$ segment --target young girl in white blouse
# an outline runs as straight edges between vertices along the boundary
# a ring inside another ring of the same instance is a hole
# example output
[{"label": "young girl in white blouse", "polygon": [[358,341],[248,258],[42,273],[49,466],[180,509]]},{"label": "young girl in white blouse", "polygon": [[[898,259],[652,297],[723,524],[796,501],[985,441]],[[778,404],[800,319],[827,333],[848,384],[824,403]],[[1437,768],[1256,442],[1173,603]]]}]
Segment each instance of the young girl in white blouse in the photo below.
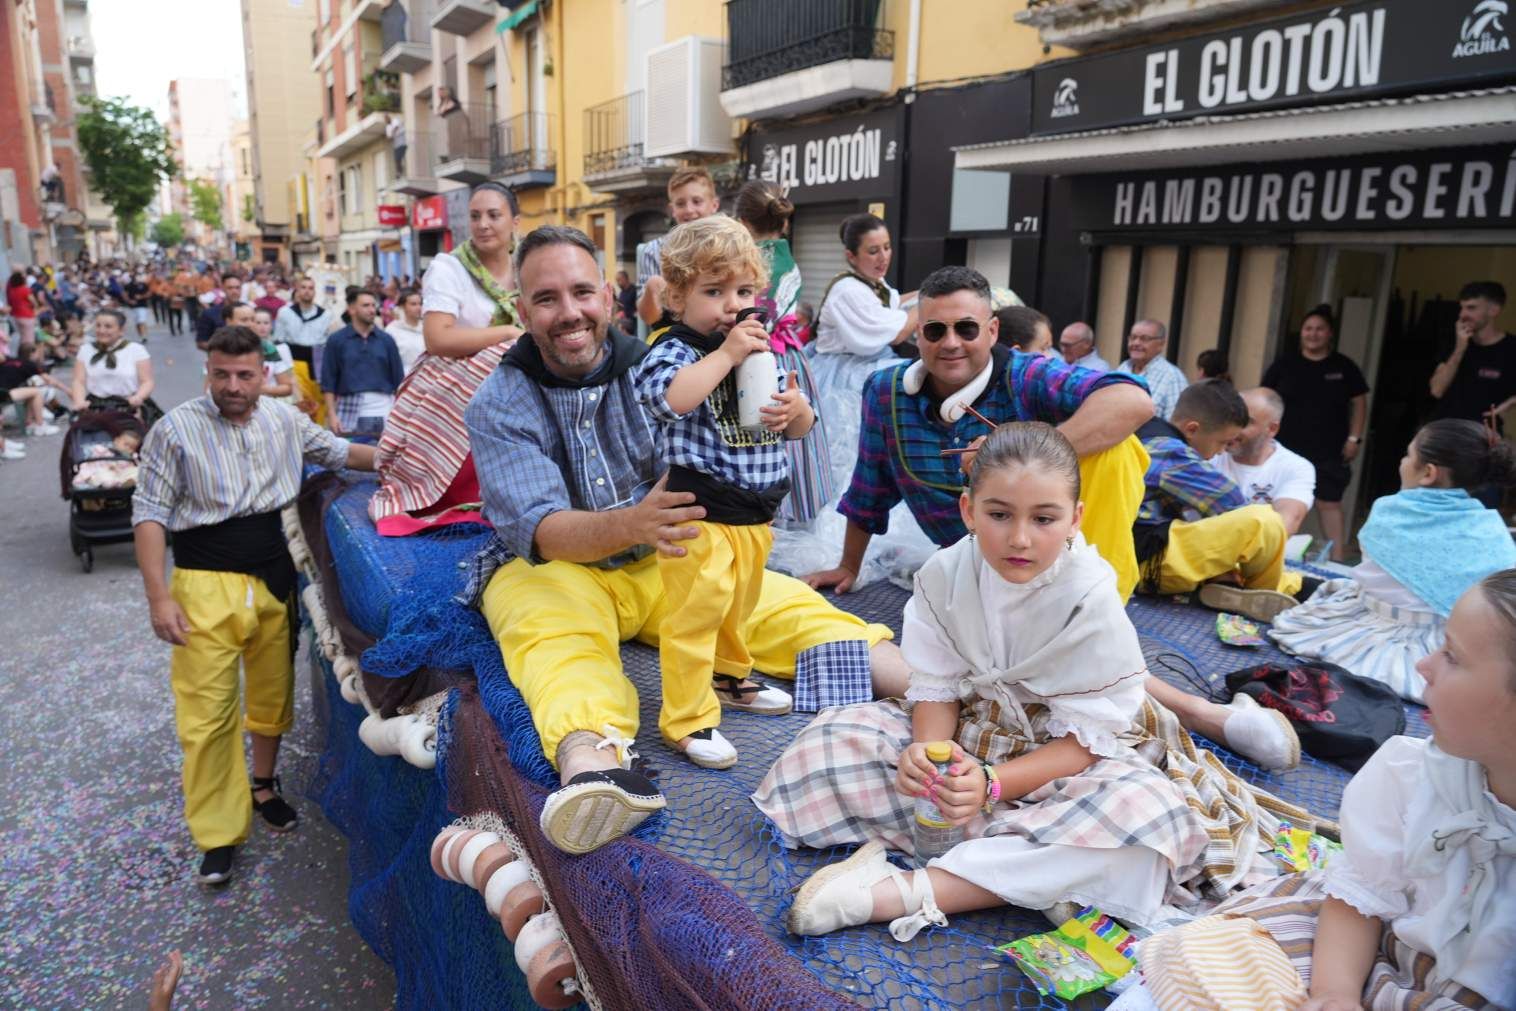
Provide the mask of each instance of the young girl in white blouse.
[{"label": "young girl in white blouse", "polygon": [[[1516,750],[1511,743],[1516,733],[1516,568],[1490,575],[1463,594],[1449,615],[1443,647],[1419,662],[1433,735],[1429,741],[1397,736],[1388,740],[1348,784],[1340,807],[1344,850],[1321,871],[1279,879],[1222,905],[1217,914],[1256,919],[1287,954],[1309,992],[1301,1011],[1356,1011],[1360,1008],[1435,1011],[1469,1008],[1516,1008]],[[1143,999],[1163,995],[1162,975],[1178,973],[1200,985],[1227,969],[1202,952],[1180,949],[1174,963],[1142,967],[1156,994],[1139,991],[1123,996],[1117,1007],[1148,1008],[1169,1004]]]},{"label": "young girl in white blouse", "polygon": [[[907,711],[890,701],[826,710],[780,757],[753,797],[787,844],[819,847],[864,842],[851,858],[818,871],[800,888],[788,917],[791,931],[811,936],[866,922],[890,921],[893,935],[904,941],[928,923],[946,924],[946,914],[1009,904],[1045,911],[1063,902],[1092,904],[1131,923],[1153,924],[1178,885],[1220,893],[1276,872],[1258,853],[1277,823],[1237,787],[1238,818],[1212,823],[1199,812],[1225,807],[1190,745],[1157,741],[1141,727],[1146,667],[1135,630],[1123,609],[1113,570],[1080,535],[1079,468],[1075,450],[1056,429],[1041,423],[1001,424],[977,454],[960,507],[971,536],[933,556],[920,571],[904,613],[902,648],[912,670]],[[903,873],[886,861],[885,847],[911,852],[911,804],[928,793],[951,822],[968,827],[968,838],[921,870]],[[941,778],[925,754],[928,742],[952,740],[952,766]],[[1185,774],[1170,778],[1151,760],[1153,742]],[[1170,714],[1163,715],[1164,732],[1184,735]]]}]

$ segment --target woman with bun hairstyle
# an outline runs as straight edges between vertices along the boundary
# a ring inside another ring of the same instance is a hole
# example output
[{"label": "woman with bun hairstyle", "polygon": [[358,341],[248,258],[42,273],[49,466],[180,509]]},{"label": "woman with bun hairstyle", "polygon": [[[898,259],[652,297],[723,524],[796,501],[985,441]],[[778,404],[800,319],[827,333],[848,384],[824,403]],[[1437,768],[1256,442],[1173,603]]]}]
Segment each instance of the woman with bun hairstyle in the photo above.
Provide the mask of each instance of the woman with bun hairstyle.
[{"label": "woman with bun hairstyle", "polygon": [[890,233],[883,219],[863,212],[844,219],[839,230],[848,270],[831,279],[816,311],[813,375],[822,398],[817,413],[827,419],[827,432],[835,481],[840,489],[847,487],[856,460],[863,384],[872,373],[902,361],[902,352],[915,357],[910,338],[916,328],[916,309],[902,310],[902,296],[884,280],[893,257]]},{"label": "woman with bun hairstyle", "polygon": [[1505,488],[1516,484],[1516,449],[1480,423],[1458,419],[1440,419],[1420,429],[1400,463],[1401,491],[1377,500],[1358,536],[1364,558],[1349,577],[1323,583],[1306,603],[1279,614],[1269,634],[1281,648],[1297,656],[1327,661],[1390,686],[1406,699],[1422,703],[1425,684],[1415,662],[1441,648],[1448,616],[1459,597],[1488,574],[1516,566],[1516,547],[1500,513],[1483,506],[1468,490],[1490,483]]},{"label": "woman with bun hairstyle", "polygon": [[1301,323],[1298,351],[1283,353],[1266,371],[1261,384],[1277,392],[1286,404],[1277,441],[1310,461],[1316,469],[1315,504],[1325,536],[1330,540],[1332,561],[1345,561],[1348,538],[1340,502],[1351,478],[1351,465],[1361,451],[1367,420],[1367,395],[1370,389],[1356,363],[1334,349],[1335,325],[1330,306],[1320,305],[1308,312]]},{"label": "woman with bun hairstyle", "polygon": [[[795,207],[774,184],[761,180],[751,180],[738,191],[733,208],[735,216],[752,235],[770,266],[770,285],[755,304],[766,311],[771,349],[780,362],[781,372],[798,376],[801,390],[813,406],[820,400],[811,372],[810,360],[804,352],[806,332],[798,313],[802,277],[785,234]],[[836,492],[825,427],[819,415],[805,438],[786,441],[791,487],[776,516],[781,525],[805,524],[813,520]]]}]

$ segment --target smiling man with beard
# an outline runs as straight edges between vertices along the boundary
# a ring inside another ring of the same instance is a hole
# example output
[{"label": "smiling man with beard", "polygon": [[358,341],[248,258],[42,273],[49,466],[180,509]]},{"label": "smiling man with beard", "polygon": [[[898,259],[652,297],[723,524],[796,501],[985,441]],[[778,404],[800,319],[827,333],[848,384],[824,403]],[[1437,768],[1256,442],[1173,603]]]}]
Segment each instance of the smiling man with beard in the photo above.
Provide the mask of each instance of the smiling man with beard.
[{"label": "smiling man with beard", "polygon": [[[632,638],[654,646],[667,606],[655,554],[684,555],[680,542],[698,535],[691,523],[705,516],[692,493],[667,491],[665,450],[658,425],[637,401],[631,369],[648,350],[645,344],[610,327],[612,301],[588,237],[573,228],[545,225],[526,236],[516,253],[520,311],[528,330],[474,395],[465,417],[493,539],[476,559],[464,599],[479,606],[500,645],[508,672],[530,708],[546,756],[557,767],[562,785],[547,800],[540,817],[543,833],[564,852],[586,853],[626,833],[667,801],[629,762],[639,725],[637,691],[622,672],[619,643]],[[905,691],[905,667],[887,629],[835,609],[800,581],[767,571],[745,635],[756,668],[770,675],[832,684],[846,680],[886,696]]]},{"label": "smiling man with beard", "polygon": [[[296,574],[282,529],[280,510],[296,498],[306,461],[330,468],[373,469],[374,449],[341,440],[286,403],[259,398],[265,377],[262,340],[249,327],[227,326],[214,332],[207,344],[208,393],[172,409],[152,427],[142,447],[133,510],[135,546],[155,636],[173,645],[171,676],[177,732],[183,751],[184,812],[194,841],[203,852],[198,881],[216,885],[230,879],[235,847],[246,840],[254,810],[274,832],[296,828],[298,814],[281,796],[275,768],[281,737],[292,725],[293,629],[289,620]],[[241,736],[244,724],[252,739],[253,778],[250,792]],[[174,573],[165,580],[166,531],[174,534]],[[239,699],[239,665],[245,668],[245,721]]]}]

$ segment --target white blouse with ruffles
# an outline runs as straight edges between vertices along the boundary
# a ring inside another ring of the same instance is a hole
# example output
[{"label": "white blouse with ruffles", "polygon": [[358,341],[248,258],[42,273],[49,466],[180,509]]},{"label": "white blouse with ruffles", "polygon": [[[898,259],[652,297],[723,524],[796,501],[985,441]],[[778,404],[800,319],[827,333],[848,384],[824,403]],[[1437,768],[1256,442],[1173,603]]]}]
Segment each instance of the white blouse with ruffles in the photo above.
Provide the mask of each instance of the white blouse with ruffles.
[{"label": "white blouse with ruffles", "polygon": [[877,294],[856,278],[850,276],[837,281],[823,301],[817,326],[816,353],[844,353],[870,358],[886,351],[898,337],[907,320],[907,313],[899,308],[899,292],[890,288],[890,307],[883,307]]},{"label": "white blouse with ruffles", "polygon": [[[1433,983],[1448,979],[1474,990],[1498,1007],[1516,1008],[1516,828],[1516,811],[1493,798],[1482,778],[1469,801],[1455,802],[1435,786],[1428,763],[1463,763],[1436,750],[1431,741],[1393,736],[1370,758],[1345,789],[1340,810],[1344,849],[1324,870],[1326,891],[1363,914],[1387,921],[1405,944],[1437,958]],[[1450,958],[1449,934],[1459,932],[1471,907],[1478,909],[1462,959]],[[1429,837],[1430,866],[1418,867],[1412,852]],[[1486,903],[1468,902],[1482,892],[1493,899]]]},{"label": "white blouse with ruffles", "polygon": [[[1046,630],[1064,628],[1070,617],[1047,591],[1072,559],[1063,552],[1054,564],[1025,585],[1007,582],[971,547],[978,560],[978,588],[985,607],[985,624],[995,669],[1007,669],[1023,662],[1047,642]],[[1129,676],[1102,690],[1049,699],[1013,684],[1005,686],[1020,705],[1043,704],[1049,708],[1048,732],[1055,737],[1073,735],[1096,756],[1112,757],[1123,747],[1116,738],[1129,729],[1143,702],[1145,678]],[[912,673],[906,698],[911,701],[970,701],[974,696],[965,694],[964,677],[972,672],[971,666],[920,612],[921,601],[915,595],[905,605],[902,628],[902,651]],[[1111,620],[1127,621],[1111,580],[1110,593],[1082,602],[1085,607],[1107,602],[1112,609]],[[1075,550],[1095,552],[1080,539]],[[1030,638],[1023,632],[1031,628],[1044,633]]]}]

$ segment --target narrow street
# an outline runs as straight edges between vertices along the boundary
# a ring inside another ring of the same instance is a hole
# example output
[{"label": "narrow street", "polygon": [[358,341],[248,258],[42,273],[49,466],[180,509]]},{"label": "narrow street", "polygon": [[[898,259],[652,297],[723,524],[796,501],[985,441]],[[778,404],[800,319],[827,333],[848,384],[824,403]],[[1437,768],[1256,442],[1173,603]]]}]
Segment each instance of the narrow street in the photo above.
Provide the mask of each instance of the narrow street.
[{"label": "narrow street", "polygon": [[[172,949],[182,950],[185,966],[175,1008],[379,1008],[393,1006],[394,976],[354,931],[346,912],[346,843],[306,794],[317,772],[322,740],[312,717],[304,654],[297,665],[296,725],[285,739],[280,771],[286,795],[302,814],[300,830],[282,838],[255,825],[229,886],[215,891],[198,886],[193,876],[198,856],[181,818],[180,759],[168,682],[169,647],[153,636],[130,543],[98,547],[92,574],[84,574],[68,543],[68,504],[59,495],[59,457],[63,435],[26,439],[28,458],[0,463],[0,550],[8,575],[0,628],[0,738],[13,756],[0,776],[0,863],[7,886],[0,893],[0,1008],[144,1007],[152,971]],[[165,410],[198,394],[202,358],[188,337],[171,337],[155,326],[148,342],[158,383],[156,398]]]}]

